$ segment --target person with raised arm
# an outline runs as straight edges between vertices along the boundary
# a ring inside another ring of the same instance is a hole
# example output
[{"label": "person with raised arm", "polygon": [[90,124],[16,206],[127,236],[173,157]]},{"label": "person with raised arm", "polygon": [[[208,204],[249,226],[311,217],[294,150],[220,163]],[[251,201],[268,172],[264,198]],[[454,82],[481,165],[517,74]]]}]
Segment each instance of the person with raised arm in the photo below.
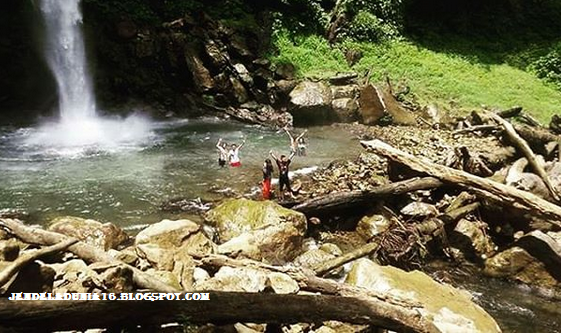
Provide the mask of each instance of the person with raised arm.
[{"label": "person with raised arm", "polygon": [[304,130],[299,136],[295,137],[291,134],[289,130],[285,127],[284,129],[290,139],[290,145],[291,151],[299,156],[305,156],[306,154],[306,142],[304,138],[304,137],[308,130]]},{"label": "person with raised arm", "polygon": [[215,145],[219,152],[218,163],[219,167],[223,167],[225,166],[228,159],[228,155],[227,146],[226,142],[223,142],[222,138],[219,138],[218,143]]},{"label": "person with raised arm", "polygon": [[228,154],[230,165],[232,167],[237,167],[241,166],[241,161],[239,156],[239,152],[240,150],[244,145],[246,141],[245,142],[245,138],[242,143],[240,145],[232,144],[230,150]]},{"label": "person with raised arm", "polygon": [[293,191],[290,184],[289,173],[289,166],[291,161],[295,154],[295,152],[292,152],[289,157],[284,156],[286,155],[282,155],[278,159],[273,152],[274,151],[270,151],[270,155],[276,162],[277,166],[279,170],[279,198],[284,201],[284,188],[286,188],[292,196],[298,194],[298,191]]}]

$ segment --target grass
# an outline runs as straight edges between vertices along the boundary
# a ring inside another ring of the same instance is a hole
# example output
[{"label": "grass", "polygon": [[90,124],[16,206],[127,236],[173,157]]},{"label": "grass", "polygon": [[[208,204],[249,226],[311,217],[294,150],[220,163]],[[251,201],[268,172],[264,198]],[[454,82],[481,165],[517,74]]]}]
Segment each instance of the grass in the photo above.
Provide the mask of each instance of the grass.
[{"label": "grass", "polygon": [[455,111],[466,111],[483,106],[500,109],[508,108],[519,105],[546,124],[552,115],[560,111],[561,91],[539,79],[534,74],[501,61],[489,62],[480,62],[478,58],[447,52],[436,51],[405,40],[388,42],[383,44],[365,43],[346,43],[345,47],[361,50],[364,56],[352,69],[347,65],[342,52],[336,48],[331,48],[323,38],[316,36],[301,36],[292,40],[285,34],[281,34],[275,38],[279,53],[272,57],[273,62],[290,62],[296,65],[300,77],[327,77],[339,72],[351,71],[364,72],[368,69],[372,69],[372,82],[381,83],[386,73],[394,83],[408,85],[416,99],[422,105],[433,103]]}]

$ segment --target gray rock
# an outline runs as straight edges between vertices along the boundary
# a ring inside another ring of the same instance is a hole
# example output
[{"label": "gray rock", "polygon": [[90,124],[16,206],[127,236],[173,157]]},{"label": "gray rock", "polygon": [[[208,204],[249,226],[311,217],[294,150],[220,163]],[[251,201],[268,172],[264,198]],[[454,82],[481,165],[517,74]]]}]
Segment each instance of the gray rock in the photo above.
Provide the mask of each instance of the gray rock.
[{"label": "gray rock", "polygon": [[357,121],[359,118],[358,107],[357,100],[353,98],[341,98],[332,100],[332,108],[336,115],[338,122],[349,123]]},{"label": "gray rock", "polygon": [[334,112],[331,106],[332,99],[331,90],[324,82],[315,82],[305,81],[298,84],[289,94],[291,108],[290,111],[294,118],[296,124],[325,124],[333,122],[337,120],[337,116]]},{"label": "gray rock", "polygon": [[114,249],[126,241],[129,238],[123,230],[111,223],[103,223],[93,220],[69,216],[56,218],[51,221],[48,230],[64,234],[68,236],[77,238],[87,243],[103,250]]}]

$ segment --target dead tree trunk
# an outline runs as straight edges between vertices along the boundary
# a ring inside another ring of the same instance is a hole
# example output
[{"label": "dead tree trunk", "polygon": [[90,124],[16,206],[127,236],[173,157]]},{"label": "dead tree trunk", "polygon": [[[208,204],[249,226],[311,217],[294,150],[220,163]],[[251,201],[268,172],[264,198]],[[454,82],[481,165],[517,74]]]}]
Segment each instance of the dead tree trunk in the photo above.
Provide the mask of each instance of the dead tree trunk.
[{"label": "dead tree trunk", "polygon": [[209,301],[51,301],[10,301],[6,299],[0,299],[0,327],[7,329],[12,328],[18,331],[36,332],[39,326],[42,331],[67,330],[145,325],[155,325],[176,322],[191,324],[213,323],[218,324],[230,324],[241,322],[288,324],[307,322],[312,323],[335,320],[356,324],[372,325],[402,332],[440,332],[437,328],[413,309],[403,313],[401,317],[394,318],[392,313],[386,312],[364,297],[344,297],[325,295],[300,295],[233,292],[210,292]]},{"label": "dead tree trunk", "polygon": [[70,246],[79,241],[76,239],[69,238],[69,239],[51,246],[36,251],[32,253],[26,253],[17,258],[13,263],[0,272],[0,291],[2,286],[8,282],[18,271],[31,262],[44,256],[52,254],[57,253],[66,249]]},{"label": "dead tree trunk", "polygon": [[369,191],[359,191],[339,192],[311,199],[292,207],[291,209],[299,211],[308,216],[324,215],[336,211],[353,208],[369,203],[372,200],[381,197],[394,195],[398,195],[418,190],[423,190],[436,188],[442,185],[441,181],[432,177],[427,177],[423,178],[415,178],[379,186],[373,190]]},{"label": "dead tree trunk", "polygon": [[[114,258],[104,251],[82,242],[78,242],[67,249],[88,263],[97,262],[116,263],[125,266],[133,271],[133,281],[138,287],[162,292],[178,292],[179,290],[164,283],[158,279],[134,267]],[[10,219],[0,219],[0,227],[5,227],[14,235],[26,243],[44,245],[52,245],[66,241],[71,238],[64,235],[54,232],[47,231],[42,229],[25,226],[21,221]]]},{"label": "dead tree trunk", "polygon": [[555,201],[559,201],[559,196],[557,192],[544,169],[537,160],[534,154],[528,144],[524,139],[520,137],[512,125],[508,122],[502,118],[492,113],[488,113],[490,117],[501,125],[504,129],[509,138],[522,152],[534,170],[537,175],[541,178]]},{"label": "dead tree trunk", "polygon": [[518,209],[524,212],[547,219],[549,223],[561,228],[561,207],[560,207],[533,194],[487,179],[483,178],[458,170],[434,163],[424,158],[419,158],[399,150],[379,140],[374,140],[370,141],[360,141],[364,147],[377,154],[385,157],[393,161],[406,165],[417,172],[421,172],[440,179],[440,180],[461,186],[468,189],[473,189],[477,191],[476,195],[493,200],[500,199],[501,203]]}]

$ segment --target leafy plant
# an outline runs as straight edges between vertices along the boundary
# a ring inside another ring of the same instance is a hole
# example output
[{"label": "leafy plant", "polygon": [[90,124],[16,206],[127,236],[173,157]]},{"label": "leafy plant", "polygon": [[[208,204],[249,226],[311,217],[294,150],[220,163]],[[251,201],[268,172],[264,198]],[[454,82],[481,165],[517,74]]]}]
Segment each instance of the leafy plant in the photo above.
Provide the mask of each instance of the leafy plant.
[{"label": "leafy plant", "polygon": [[539,58],[530,65],[531,69],[535,72],[538,77],[543,79],[556,85],[561,90],[561,43],[559,43],[553,47],[550,52],[543,56]]}]

